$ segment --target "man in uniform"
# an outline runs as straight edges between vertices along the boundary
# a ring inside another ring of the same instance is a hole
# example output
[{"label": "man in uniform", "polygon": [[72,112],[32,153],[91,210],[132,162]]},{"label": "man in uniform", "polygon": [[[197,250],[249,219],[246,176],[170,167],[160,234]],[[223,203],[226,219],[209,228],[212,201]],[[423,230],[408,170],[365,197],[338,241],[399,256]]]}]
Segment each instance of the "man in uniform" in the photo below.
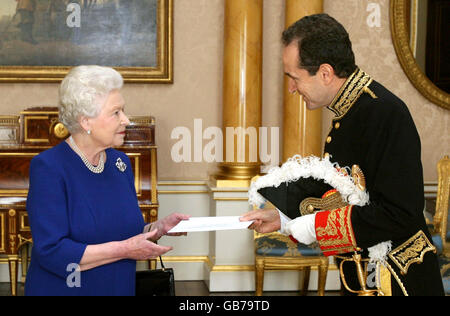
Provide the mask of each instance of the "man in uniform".
[{"label": "man in uniform", "polygon": [[[340,23],[326,14],[318,14],[301,19],[288,28],[283,34],[284,49],[283,54],[284,71],[289,78],[289,92],[303,95],[307,108],[313,110],[326,107],[335,114],[324,150],[324,157],[342,167],[358,165],[364,174],[367,190],[370,196],[370,202],[364,206],[350,205],[333,209],[322,209],[314,214],[302,216],[298,213],[283,214],[277,209],[252,211],[242,216],[241,221],[255,220],[251,228],[263,233],[279,230],[307,245],[317,241],[325,256],[350,256],[356,251],[367,257],[367,249],[381,243],[389,242],[391,246],[383,264],[389,268],[391,288],[386,293],[394,295],[443,295],[443,288],[434,247],[423,216],[424,196],[420,138],[408,109],[402,101],[356,66],[355,59],[348,33]],[[345,279],[351,289],[361,288],[355,265],[345,264],[344,269]],[[320,196],[325,192],[315,192],[314,196]],[[289,208],[299,210],[299,204]]]},{"label": "man in uniform", "polygon": [[16,0],[17,2],[16,12],[20,15],[20,21],[19,25],[18,25],[21,31],[21,39],[26,42],[33,44],[38,44],[33,38],[32,31],[33,33],[33,25],[35,20],[34,17],[34,13],[36,8],[36,4],[35,0]]}]

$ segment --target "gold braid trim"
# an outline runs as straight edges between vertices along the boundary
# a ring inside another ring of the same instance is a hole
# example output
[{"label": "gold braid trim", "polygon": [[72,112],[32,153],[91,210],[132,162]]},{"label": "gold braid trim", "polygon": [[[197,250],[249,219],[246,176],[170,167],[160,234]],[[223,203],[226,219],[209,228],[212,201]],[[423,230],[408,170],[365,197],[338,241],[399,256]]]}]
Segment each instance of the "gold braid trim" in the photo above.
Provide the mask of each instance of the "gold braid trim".
[{"label": "gold braid trim", "polygon": [[365,87],[363,88],[365,89],[363,89],[365,93],[368,93],[373,99],[377,99],[378,98],[372,90],[367,86]]},{"label": "gold braid trim", "polygon": [[363,71],[358,68],[347,80],[342,87],[332,102],[328,107],[328,109],[335,113],[336,116],[334,120],[343,118],[352,107],[363,93],[365,92],[369,94],[374,98],[376,98],[375,94],[367,87],[372,83],[373,79],[367,74]]},{"label": "gold braid trim", "polygon": [[300,204],[299,208],[300,212],[303,216],[305,215],[312,214],[318,211],[323,210],[332,210],[342,208],[348,205],[342,198],[341,194],[337,190],[331,194],[322,198],[314,198],[312,197],[304,199]]},{"label": "gold braid trim", "polygon": [[394,277],[396,281],[401,289],[404,295],[405,296],[409,296],[407,291],[405,287],[397,274],[391,266],[386,262],[385,261],[385,265]]}]

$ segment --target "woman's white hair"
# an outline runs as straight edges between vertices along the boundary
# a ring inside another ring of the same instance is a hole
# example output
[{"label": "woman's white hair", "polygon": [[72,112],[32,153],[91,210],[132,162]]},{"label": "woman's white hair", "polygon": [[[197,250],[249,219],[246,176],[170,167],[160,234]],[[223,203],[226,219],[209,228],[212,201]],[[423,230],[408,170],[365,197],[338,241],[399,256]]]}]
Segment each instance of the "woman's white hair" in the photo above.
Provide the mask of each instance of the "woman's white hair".
[{"label": "woman's white hair", "polygon": [[101,110],[102,105],[102,101],[111,91],[121,89],[123,85],[123,78],[117,71],[109,67],[93,66],[78,66],[71,70],[61,83],[59,91],[59,120],[64,124],[71,134],[79,132],[81,129],[79,122],[80,117],[84,116],[92,118],[98,116]]}]

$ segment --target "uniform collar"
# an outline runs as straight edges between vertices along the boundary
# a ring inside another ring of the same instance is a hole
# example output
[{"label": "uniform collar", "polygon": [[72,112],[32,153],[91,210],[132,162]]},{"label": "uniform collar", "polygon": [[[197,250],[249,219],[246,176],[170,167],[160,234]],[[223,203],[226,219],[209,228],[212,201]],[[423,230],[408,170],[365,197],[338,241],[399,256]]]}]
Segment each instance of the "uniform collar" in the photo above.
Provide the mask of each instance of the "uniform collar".
[{"label": "uniform collar", "polygon": [[336,117],[333,119],[339,119],[345,116],[362,94],[364,92],[369,93],[373,98],[377,98],[372,91],[367,87],[372,83],[373,79],[361,69],[357,68],[354,73],[350,76],[341,88],[330,105],[327,108],[335,113]]}]

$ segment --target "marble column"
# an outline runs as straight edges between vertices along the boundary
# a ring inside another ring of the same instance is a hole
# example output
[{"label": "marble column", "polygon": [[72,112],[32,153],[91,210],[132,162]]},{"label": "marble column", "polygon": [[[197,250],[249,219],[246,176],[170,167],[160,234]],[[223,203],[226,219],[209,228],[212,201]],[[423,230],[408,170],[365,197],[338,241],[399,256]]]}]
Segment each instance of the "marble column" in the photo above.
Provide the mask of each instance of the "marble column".
[{"label": "marble column", "polygon": [[224,161],[219,166],[219,170],[214,176],[217,186],[236,187],[245,187],[249,185],[249,180],[260,172],[259,145],[259,129],[262,123],[262,44],[263,0],[225,0],[225,20],[223,92],[223,111]]},{"label": "marble column", "polygon": [[[322,141],[321,137],[322,131],[322,108],[314,111],[309,111],[306,107],[302,96],[289,94],[288,89],[288,79],[285,77],[284,90],[284,109],[283,132],[283,162],[294,155],[299,154],[304,157],[311,155],[322,156]],[[323,12],[323,0],[286,0],[286,13],[285,17],[286,23],[286,28],[304,16]]]}]

